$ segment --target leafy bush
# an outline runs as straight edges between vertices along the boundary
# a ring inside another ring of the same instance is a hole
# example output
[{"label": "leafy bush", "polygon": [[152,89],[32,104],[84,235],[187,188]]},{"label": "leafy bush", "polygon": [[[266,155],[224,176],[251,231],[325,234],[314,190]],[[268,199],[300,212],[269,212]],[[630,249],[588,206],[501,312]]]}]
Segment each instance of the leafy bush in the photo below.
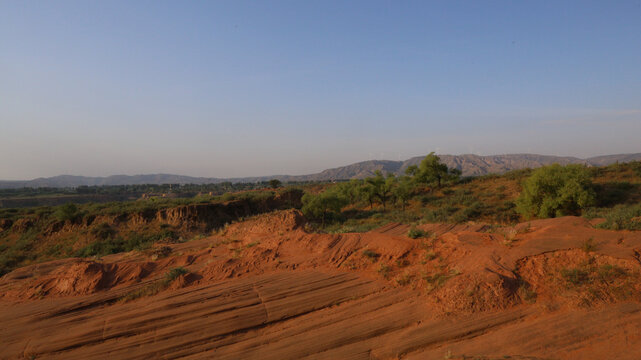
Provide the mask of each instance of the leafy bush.
[{"label": "leafy bush", "polygon": [[417,228],[413,227],[408,232],[408,237],[412,238],[413,239],[424,238],[429,237],[429,233]]},{"label": "leafy bush", "polygon": [[173,231],[164,229],[159,232],[152,234],[146,234],[134,232],[131,233],[125,238],[118,236],[112,238],[108,237],[92,243],[77,251],[76,250],[75,256],[80,257],[103,256],[123,252],[127,252],[135,250],[143,250],[148,248],[154,243],[161,240],[174,239],[176,235]]},{"label": "leafy bush", "polygon": [[426,209],[424,213],[424,221],[431,223],[447,222],[450,220],[450,216],[456,212],[459,208],[452,206],[444,206],[434,210]]},{"label": "leafy bush", "polygon": [[269,186],[274,189],[278,188],[282,186],[282,182],[280,180],[276,179],[272,179],[270,180],[269,181]]},{"label": "leafy bush", "polygon": [[582,248],[584,252],[588,253],[593,252],[597,250],[597,245],[594,241],[594,238],[592,237],[588,238],[590,239],[585,240],[582,244],[581,248]]},{"label": "leafy bush", "polygon": [[633,206],[629,206],[619,205],[605,213],[605,222],[601,223],[597,227],[605,229],[618,230],[641,230],[641,203]]},{"label": "leafy bush", "polygon": [[534,216],[542,218],[579,214],[581,210],[595,204],[595,193],[593,189],[589,171],[583,165],[574,165],[562,166],[555,164],[550,166],[540,168],[534,171],[530,177],[524,181],[522,192],[516,201],[517,211],[527,218]]},{"label": "leafy bush", "polygon": [[481,211],[483,208],[483,204],[477,201],[465,208],[454,213],[451,218],[451,221],[455,223],[462,223],[476,219],[481,216]]},{"label": "leafy bush", "polygon": [[4,249],[0,254],[0,276],[1,276],[11,271],[19,265],[23,261],[33,259],[34,255],[31,251],[37,239],[38,232],[32,228],[20,236],[20,238],[11,246],[3,244]]},{"label": "leafy bush", "polygon": [[165,281],[169,282],[170,283],[172,282],[180,276],[188,273],[190,272],[186,269],[182,267],[175,267],[177,268],[172,268],[165,276]]},{"label": "leafy bush", "polygon": [[320,194],[312,194],[308,193],[303,196],[302,200],[303,204],[302,211],[305,216],[312,219],[320,220],[323,227],[326,219],[331,216],[336,216],[341,210],[343,206],[347,205],[347,201],[346,199],[331,192],[326,191]]},{"label": "leafy bush", "polygon": [[367,257],[371,260],[373,261],[377,260],[380,256],[381,255],[371,250],[368,249],[363,251],[363,256]]},{"label": "leafy bush", "polygon": [[116,232],[109,224],[105,223],[101,223],[95,227],[91,230],[91,234],[97,237],[98,239],[105,240],[114,236],[115,236]]},{"label": "leafy bush", "polygon": [[68,203],[59,207],[55,212],[55,216],[58,220],[63,221],[72,221],[76,219],[79,215],[78,207],[72,203]]}]

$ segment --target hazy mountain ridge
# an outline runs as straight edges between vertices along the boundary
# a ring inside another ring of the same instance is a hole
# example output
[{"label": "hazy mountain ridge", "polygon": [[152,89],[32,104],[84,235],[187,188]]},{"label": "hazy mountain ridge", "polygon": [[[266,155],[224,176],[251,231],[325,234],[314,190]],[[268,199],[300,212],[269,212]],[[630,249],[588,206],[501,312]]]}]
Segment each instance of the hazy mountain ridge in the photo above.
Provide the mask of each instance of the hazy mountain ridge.
[{"label": "hazy mountain ridge", "polygon": [[[418,165],[425,156],[417,156],[404,161],[378,160],[370,160],[330,169],[326,169],[319,173],[304,175],[280,175],[234,178],[217,178],[195,177],[171,174],[119,175],[104,177],[91,177],[67,175],[20,181],[0,181],[0,188],[41,187],[73,187],[85,185],[91,186],[110,185],[149,184],[183,184],[190,183],[195,184],[218,183],[226,181],[235,182],[253,182],[266,181],[275,178],[285,182],[290,181],[326,181],[368,177],[374,174],[377,169],[385,173],[402,174],[406,168],[412,165]],[[582,164],[590,166],[603,166],[617,162],[641,161],[641,153],[633,154],[620,154],[600,156],[583,159],[572,157],[553,156],[533,154],[515,154],[480,156],[471,154],[455,155],[439,155],[442,161],[450,167],[460,169],[464,176],[477,176],[492,173],[502,173],[512,170],[526,168],[534,168],[556,163],[564,165],[571,164]]]}]

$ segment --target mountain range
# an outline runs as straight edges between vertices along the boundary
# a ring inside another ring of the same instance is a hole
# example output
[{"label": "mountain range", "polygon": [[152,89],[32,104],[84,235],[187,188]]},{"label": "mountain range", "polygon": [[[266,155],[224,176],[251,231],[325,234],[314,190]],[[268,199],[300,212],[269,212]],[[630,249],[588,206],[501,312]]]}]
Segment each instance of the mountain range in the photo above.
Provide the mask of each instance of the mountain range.
[{"label": "mountain range", "polygon": [[[328,181],[370,177],[378,170],[387,173],[402,174],[406,168],[412,165],[418,165],[425,156],[419,156],[402,161],[380,160],[372,160],[360,162],[345,166],[325,170],[319,173],[304,175],[280,175],[234,178],[217,178],[197,177],[169,174],[123,175],[114,175],[106,177],[92,177],[65,175],[30,180],[0,181],[0,188],[45,187],[67,187],[103,185],[156,184],[195,184],[218,183],[227,181],[234,182],[257,182],[278,179],[284,182],[295,181]],[[566,157],[531,154],[512,154],[483,156],[470,154],[458,155],[439,155],[441,159],[448,167],[461,169],[463,176],[478,176],[493,173],[499,174],[512,170],[527,168],[535,168],[556,163],[563,165],[572,164],[583,164],[587,166],[602,166],[620,162],[641,161],[641,153],[599,156],[583,159],[575,157]]]}]

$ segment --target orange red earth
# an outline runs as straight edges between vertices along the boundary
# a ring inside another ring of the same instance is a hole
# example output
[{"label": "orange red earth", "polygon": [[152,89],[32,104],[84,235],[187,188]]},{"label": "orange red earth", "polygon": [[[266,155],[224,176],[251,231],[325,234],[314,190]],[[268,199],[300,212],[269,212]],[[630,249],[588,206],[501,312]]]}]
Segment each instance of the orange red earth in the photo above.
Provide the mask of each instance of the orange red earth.
[{"label": "orange red earth", "polygon": [[[66,259],[19,268],[0,279],[0,358],[5,359],[165,359],[465,359],[641,359],[641,232],[596,230],[587,219],[572,217],[534,221],[500,229],[486,224],[449,225],[429,224],[418,226],[431,236],[417,240],[406,237],[410,226],[394,223],[369,233],[315,234],[304,231],[304,219],[298,211],[290,210],[259,216],[227,227],[218,235],[153,251],[118,254],[98,259]],[[162,281],[166,273],[177,266],[189,270],[156,294],[136,298],[129,296]]]}]

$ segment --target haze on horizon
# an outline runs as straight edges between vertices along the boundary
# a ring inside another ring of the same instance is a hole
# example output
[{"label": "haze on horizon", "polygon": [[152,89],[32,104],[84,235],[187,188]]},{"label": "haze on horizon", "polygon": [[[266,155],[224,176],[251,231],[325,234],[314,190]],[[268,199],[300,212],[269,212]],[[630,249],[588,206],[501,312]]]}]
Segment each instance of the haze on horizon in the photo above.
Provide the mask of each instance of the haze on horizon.
[{"label": "haze on horizon", "polygon": [[305,174],[368,159],[402,160],[433,151],[444,154],[477,154],[532,153],[581,157],[641,151],[641,1],[490,2],[277,1],[269,2],[223,1],[212,2],[120,1],[97,2],[65,1],[48,2],[0,1],[0,179],[11,180],[66,174],[97,176],[117,174],[169,173],[210,177],[235,177],[276,174]]}]

